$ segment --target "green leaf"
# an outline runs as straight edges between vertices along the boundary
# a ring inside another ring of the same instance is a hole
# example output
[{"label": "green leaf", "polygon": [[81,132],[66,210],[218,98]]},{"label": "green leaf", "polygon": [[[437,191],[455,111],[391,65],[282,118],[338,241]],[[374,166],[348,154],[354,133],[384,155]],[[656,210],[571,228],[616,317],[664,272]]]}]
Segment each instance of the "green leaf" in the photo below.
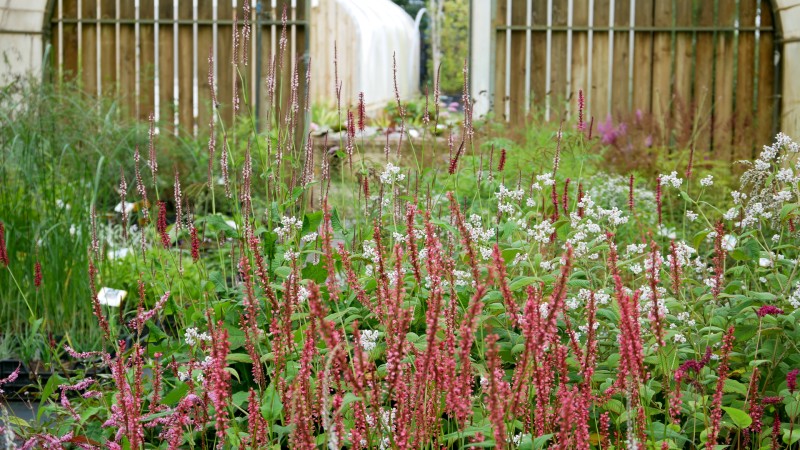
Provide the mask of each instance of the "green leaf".
[{"label": "green leaf", "polygon": [[165,395],[162,401],[164,404],[169,406],[176,405],[185,395],[188,392],[189,388],[188,384],[182,383],[174,389]]},{"label": "green leaf", "polygon": [[793,419],[796,419],[799,414],[800,416],[800,403],[796,400],[792,400],[786,405],[785,409],[788,416]]},{"label": "green leaf", "polygon": [[355,395],[355,394],[351,392],[347,392],[344,397],[339,411],[340,413],[343,412],[348,405],[356,401],[362,400],[362,398]]},{"label": "green leaf", "polygon": [[317,230],[323,218],[323,211],[316,211],[314,212],[306,213],[303,220],[302,231],[303,234]]},{"label": "green leaf", "polygon": [[782,221],[786,220],[787,217],[800,207],[800,204],[796,203],[792,203],[794,204],[785,204],[782,208],[780,212],[780,220]]},{"label": "green leaf", "polygon": [[469,443],[462,446],[461,449],[476,448],[496,448],[495,441],[492,439],[477,443]]},{"label": "green leaf", "polygon": [[236,229],[227,223],[225,218],[219,214],[214,214],[205,217],[198,220],[198,224],[199,223],[205,222],[209,230],[213,232],[223,232],[226,237],[233,238],[237,237],[238,233]]},{"label": "green leaf", "polygon": [[343,226],[337,210],[338,209],[334,208],[331,214],[331,226],[334,231],[340,232],[343,236],[347,236],[348,232]]},{"label": "green leaf", "polygon": [[327,278],[328,273],[321,260],[318,264],[308,265],[302,269],[302,278],[311,280],[318,284],[324,283]]},{"label": "green leaf", "polygon": [[540,449],[545,448],[545,444],[552,438],[553,434],[546,434],[536,437],[533,441],[533,449],[536,450]]},{"label": "green leaf", "polygon": [[743,396],[747,396],[747,387],[743,384],[735,380],[728,378],[725,382],[723,389],[723,393],[737,393]]},{"label": "green leaf", "polygon": [[233,405],[237,407],[241,407],[245,402],[248,398],[249,394],[249,392],[245,391],[241,391],[234,393],[231,398]]},{"label": "green leaf", "polygon": [[527,276],[529,277],[525,277],[519,278],[513,281],[509,284],[509,288],[511,291],[515,291],[539,281],[538,277],[533,277]]},{"label": "green leaf", "polygon": [[288,278],[288,277],[291,273],[291,268],[286,266],[280,266],[282,267],[277,267],[274,271],[274,273],[284,279]]},{"label": "green leaf", "polygon": [[[787,429],[783,430],[782,440],[785,444],[790,445],[794,444],[800,440],[800,430],[796,426],[793,430]],[[791,435],[789,434],[791,430]]]},{"label": "green leaf", "polygon": [[226,360],[227,362],[231,362],[244,363],[251,364],[252,360],[248,354],[242,353],[231,353],[227,355]]},{"label": "green leaf", "polygon": [[722,409],[729,415],[733,422],[739,429],[743,429],[748,427],[752,422],[751,417],[744,411],[740,409],[731,407],[724,407],[723,405]]},{"label": "green leaf", "polygon": [[220,271],[214,271],[209,274],[209,281],[213,284],[214,288],[217,293],[222,293],[227,290],[227,286],[224,278]]},{"label": "green leaf", "polygon": [[732,258],[741,261],[750,261],[755,260],[759,257],[760,249],[758,242],[753,239],[749,239],[740,246],[735,249],[730,254]]}]

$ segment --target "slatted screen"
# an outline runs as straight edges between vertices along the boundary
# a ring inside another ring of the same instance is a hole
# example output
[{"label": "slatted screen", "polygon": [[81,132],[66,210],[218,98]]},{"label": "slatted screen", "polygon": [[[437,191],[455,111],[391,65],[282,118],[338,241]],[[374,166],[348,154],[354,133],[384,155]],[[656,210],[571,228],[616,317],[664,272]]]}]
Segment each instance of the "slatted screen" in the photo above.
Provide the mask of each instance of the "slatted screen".
[{"label": "slatted screen", "polygon": [[[232,114],[233,83],[239,81],[232,63],[234,14],[236,10],[240,28],[244,22],[242,1],[251,1],[252,32],[248,49],[248,65],[238,67],[251,90],[245,94],[252,105],[261,106],[266,98],[265,78],[268,72],[271,56],[280,54],[278,47],[283,23],[282,14],[285,9],[287,38],[284,79],[299,64],[300,80],[304,80],[308,33],[306,0],[110,0],[55,0],[52,17],[52,36],[56,74],[59,80],[75,78],[84,91],[102,95],[115,95],[120,99],[125,113],[145,121],[152,111],[160,125],[173,131],[196,134],[199,127],[206,127],[210,119],[209,55],[213,55],[214,63],[212,67],[223,118],[228,121]],[[266,108],[260,107],[259,114],[263,115]]]},{"label": "slatted screen", "polygon": [[775,27],[770,2],[765,0],[495,0],[495,39],[494,108],[508,120],[519,122],[531,111],[543,109],[546,118],[551,119],[574,113],[575,98],[579,89],[584,90],[589,110],[595,121],[623,117],[640,110],[672,126],[691,120],[696,149],[715,149],[721,159],[748,157],[754,146],[771,142],[771,136],[777,127],[779,94],[776,81],[779,61]]}]

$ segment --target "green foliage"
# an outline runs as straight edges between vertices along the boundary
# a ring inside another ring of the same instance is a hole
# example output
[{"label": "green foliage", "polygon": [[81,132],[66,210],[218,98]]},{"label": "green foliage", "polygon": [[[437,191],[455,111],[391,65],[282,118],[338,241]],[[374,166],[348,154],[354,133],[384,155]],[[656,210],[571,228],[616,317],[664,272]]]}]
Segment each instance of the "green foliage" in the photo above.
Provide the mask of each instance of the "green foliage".
[{"label": "green foliage", "polygon": [[[469,0],[438,0],[443,2],[443,16],[441,20],[440,40],[441,44],[441,68],[433,67],[433,58],[427,58],[427,70],[432,79],[436,79],[438,69],[439,84],[442,94],[457,95],[461,93],[463,85],[463,70],[465,61],[468,57],[470,37],[469,24],[470,13],[469,8]],[[428,10],[433,12],[433,6]]]}]

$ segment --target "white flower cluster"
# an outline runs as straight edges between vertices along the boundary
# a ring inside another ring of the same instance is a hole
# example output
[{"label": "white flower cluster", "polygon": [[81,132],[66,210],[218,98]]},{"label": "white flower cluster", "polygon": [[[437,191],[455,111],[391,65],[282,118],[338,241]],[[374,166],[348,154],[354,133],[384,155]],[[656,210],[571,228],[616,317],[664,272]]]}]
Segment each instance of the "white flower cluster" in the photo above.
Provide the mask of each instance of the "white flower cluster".
[{"label": "white flower cluster", "polygon": [[374,240],[366,240],[362,242],[363,253],[363,257],[373,262],[374,263],[378,263],[379,260],[376,248],[376,244]]},{"label": "white flower cluster", "polygon": [[765,219],[769,220],[773,217],[773,213],[771,211],[767,211],[764,205],[760,202],[756,202],[749,205],[745,210],[745,216],[742,220],[739,225],[743,228],[754,225],[759,222],[760,219]]},{"label": "white flower cluster", "polygon": [[375,330],[363,330],[360,334],[360,338],[359,343],[363,350],[368,353],[375,349],[379,335],[379,331]]},{"label": "white flower cluster", "polygon": [[595,241],[598,237],[602,237],[603,227],[599,224],[605,221],[609,225],[616,226],[627,222],[628,218],[622,215],[622,211],[615,206],[610,209],[605,209],[600,207],[596,207],[594,202],[590,196],[586,195],[578,204],[578,207],[583,209],[585,215],[582,217],[576,212],[571,213],[570,218],[571,222],[572,232],[568,238],[563,248],[566,249],[568,244],[572,246],[576,257],[579,258],[586,256],[591,260],[595,260],[599,258],[599,254],[595,253],[589,254],[590,250],[590,244]]},{"label": "white flower cluster", "polygon": [[455,280],[454,282],[455,286],[469,286],[473,284],[470,273],[466,271],[458,270],[454,270],[453,273]]},{"label": "white flower cluster", "polygon": [[677,319],[681,322],[682,322],[691,327],[693,327],[697,324],[695,320],[690,318],[690,316],[689,312],[682,312],[677,315]]},{"label": "white flower cluster", "polygon": [[796,309],[800,308],[800,282],[798,282],[795,286],[794,292],[789,296],[788,301],[792,307]]},{"label": "white flower cluster", "polygon": [[536,176],[537,182],[541,182],[544,186],[552,186],[556,183],[551,173],[545,173],[541,175]]},{"label": "white flower cluster", "polygon": [[468,231],[472,240],[478,243],[483,243],[492,240],[495,236],[496,230],[492,228],[483,229],[480,216],[476,214],[472,214],[467,222],[465,222],[465,227]]},{"label": "white flower cluster", "polygon": [[310,296],[310,291],[304,286],[299,286],[297,294],[298,300],[301,304],[302,303],[306,302]]},{"label": "white flower cluster", "polygon": [[280,239],[287,239],[291,237],[296,230],[300,230],[302,227],[302,220],[294,217],[288,216],[283,216],[281,219],[281,226],[275,228],[274,230]]},{"label": "white flower cluster", "polygon": [[316,240],[318,236],[318,232],[314,232],[307,234],[301,238],[301,242],[303,243],[307,243],[312,242]]},{"label": "white flower cluster", "polygon": [[381,173],[380,178],[381,183],[386,184],[392,184],[396,182],[403,181],[406,175],[401,172],[401,168],[389,162],[386,166],[385,170]]},{"label": "white flower cluster", "polygon": [[186,330],[185,335],[185,340],[186,344],[192,346],[196,345],[199,341],[203,341],[207,342],[211,341],[211,337],[205,332],[199,333],[197,328],[191,327]]},{"label": "white flower cluster", "polygon": [[631,256],[629,255],[636,254],[640,254],[644,252],[646,247],[646,244],[642,243],[643,244],[630,244],[626,246],[626,255]]},{"label": "white flower cluster", "polygon": [[551,235],[556,231],[553,225],[550,221],[545,219],[541,222],[535,225],[531,228],[527,230],[527,234],[535,241],[544,244],[548,243]]},{"label": "white flower cluster", "polygon": [[611,209],[605,209],[598,207],[597,210],[597,218],[606,218],[611,225],[616,226],[624,224],[628,222],[628,217],[623,215],[623,213],[620,209],[616,207],[612,207]]},{"label": "white flower cluster", "polygon": [[[683,267],[691,263],[692,254],[696,253],[695,249],[682,241],[676,241],[675,244],[675,253],[677,257],[677,261],[679,266]],[[667,257],[667,263],[670,268],[673,262],[673,257],[670,253]]]},{"label": "white flower cluster", "polygon": [[683,179],[678,177],[676,170],[667,175],[663,174],[660,175],[660,186],[668,186],[670,185],[676,189],[680,188],[683,182]]},{"label": "white flower cluster", "polygon": [[713,181],[713,175],[708,175],[700,180],[700,182],[701,186],[705,187],[712,186],[714,182]]},{"label": "white flower cluster", "polygon": [[[734,203],[741,208],[740,212],[744,216],[741,221],[735,224],[743,228],[758,227],[762,219],[770,222],[773,226],[777,227],[780,212],[786,203],[796,201],[796,183],[800,180],[800,176],[795,176],[795,171],[800,171],[800,163],[797,159],[800,150],[800,146],[784,134],[779,133],[773,145],[764,147],[758,159],[751,163],[746,162],[752,167],[741,176],[740,181],[743,190],[747,189],[747,194],[737,191],[732,192]],[[731,220],[737,216],[737,211],[729,211],[725,217]]]},{"label": "white flower cluster", "polygon": [[499,187],[499,191],[494,194],[498,200],[498,209],[501,213],[512,214],[516,211],[513,201],[519,202],[522,198],[524,194],[523,190],[519,189],[515,190],[508,190],[502,183]]},{"label": "white flower cluster", "polygon": [[665,224],[660,224],[658,227],[657,232],[659,236],[665,237],[669,239],[675,239],[677,238],[677,234],[674,228],[670,228],[664,225]]},{"label": "white flower cluster", "polygon": [[[574,310],[589,303],[593,292],[588,289],[583,288],[578,291],[577,296],[569,298],[566,302],[567,309]],[[610,300],[610,295],[603,292],[594,292],[595,305],[606,305]]]}]

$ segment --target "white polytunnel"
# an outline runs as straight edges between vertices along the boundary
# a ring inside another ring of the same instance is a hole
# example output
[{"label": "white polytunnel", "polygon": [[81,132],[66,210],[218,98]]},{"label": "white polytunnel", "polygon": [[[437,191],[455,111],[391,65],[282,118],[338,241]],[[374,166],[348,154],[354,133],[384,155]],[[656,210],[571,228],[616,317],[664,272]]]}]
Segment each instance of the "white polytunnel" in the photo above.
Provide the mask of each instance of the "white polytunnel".
[{"label": "white polytunnel", "polygon": [[341,97],[343,106],[357,103],[359,92],[363,93],[368,107],[381,107],[395,99],[393,64],[393,54],[396,60],[397,74],[397,88],[402,99],[408,99],[419,93],[420,53],[420,35],[412,18],[401,8],[389,0],[321,0],[312,3],[310,56],[312,61],[312,97],[315,102],[332,105],[336,100],[335,87],[334,44],[336,44],[338,78],[342,85]]}]

